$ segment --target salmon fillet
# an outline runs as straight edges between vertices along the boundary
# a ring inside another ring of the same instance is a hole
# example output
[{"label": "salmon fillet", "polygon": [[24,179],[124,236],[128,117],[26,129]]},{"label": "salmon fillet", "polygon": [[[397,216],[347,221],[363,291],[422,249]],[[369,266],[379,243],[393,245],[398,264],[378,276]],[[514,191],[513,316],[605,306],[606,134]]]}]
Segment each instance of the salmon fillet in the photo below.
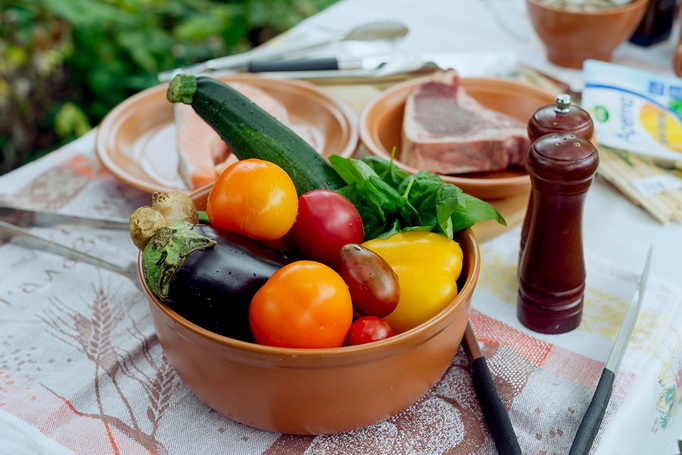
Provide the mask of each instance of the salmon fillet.
[{"label": "salmon fillet", "polygon": [[[209,125],[188,105],[177,103],[175,106],[176,134],[178,158],[178,172],[188,189],[195,189],[214,182],[222,170],[237,159],[230,151],[228,146],[213,128]],[[287,108],[279,101],[264,91],[252,85],[236,82],[227,83],[287,126],[290,122]]]}]

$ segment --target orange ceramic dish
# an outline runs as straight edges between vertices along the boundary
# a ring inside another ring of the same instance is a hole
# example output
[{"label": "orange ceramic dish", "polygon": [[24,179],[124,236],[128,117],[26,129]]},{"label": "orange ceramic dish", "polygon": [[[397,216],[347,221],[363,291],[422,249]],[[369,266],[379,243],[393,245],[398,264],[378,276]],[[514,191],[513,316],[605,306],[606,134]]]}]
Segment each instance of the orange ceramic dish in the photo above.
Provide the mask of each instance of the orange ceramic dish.
[{"label": "orange ceramic dish", "polygon": [[[410,91],[430,78],[420,78],[397,85],[386,90],[366,106],[360,117],[360,140],[370,154],[389,159],[392,148],[396,147],[397,166],[411,173],[419,171],[400,162],[401,136],[405,102]],[[538,108],[555,102],[556,95],[524,83],[508,80],[477,78],[461,78],[462,84],[469,94],[484,106],[526,122]],[[456,175],[441,175],[444,181],[454,184],[469,194],[484,199],[502,198],[527,192],[530,187],[530,179],[528,173],[521,169],[508,169],[503,171]]]},{"label": "orange ceramic dish", "polygon": [[558,65],[571,68],[581,69],[584,61],[590,59],[609,61],[615,49],[629,38],[638,26],[646,10],[648,0],[635,0],[620,7],[591,10],[560,8],[546,4],[543,0],[526,0],[527,10],[534,30],[546,48],[548,60]]},{"label": "orange ceramic dish", "polygon": [[[166,100],[167,84],[161,84],[134,95],[115,107],[104,119],[98,129],[96,148],[97,155],[102,165],[118,179],[129,185],[147,192],[161,191],[168,192],[178,190],[189,192],[179,176],[174,123],[174,105]],[[293,124],[307,127],[324,156],[335,154],[347,157],[354,155],[358,142],[357,114],[349,105],[311,83],[303,81],[271,79],[251,74],[237,74],[223,77],[219,80],[239,82],[251,85],[262,90],[284,104]]]},{"label": "orange ceramic dish", "polygon": [[370,425],[394,416],[414,403],[439,381],[451,362],[462,340],[480,268],[480,253],[473,231],[467,230],[456,235],[464,254],[463,269],[459,280],[460,294],[438,315],[417,327],[388,339],[362,345],[327,349],[292,349],[264,346],[231,339],[203,329],[182,317],[155,298],[145,286],[154,326],[160,342],[169,361],[185,384],[205,403],[224,415],[244,424],[264,430],[295,434],[321,434],[347,431]]}]

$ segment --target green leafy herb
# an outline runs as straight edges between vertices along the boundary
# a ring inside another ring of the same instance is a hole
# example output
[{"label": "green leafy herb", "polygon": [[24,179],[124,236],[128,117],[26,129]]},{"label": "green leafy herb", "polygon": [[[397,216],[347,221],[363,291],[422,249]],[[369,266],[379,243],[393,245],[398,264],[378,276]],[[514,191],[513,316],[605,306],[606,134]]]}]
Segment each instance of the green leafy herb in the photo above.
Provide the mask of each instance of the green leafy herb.
[{"label": "green leafy herb", "polygon": [[478,221],[495,220],[501,224],[506,225],[504,218],[491,204],[465,193],[457,186],[444,182],[438,175],[425,171],[410,174],[398,168],[393,161],[374,156],[361,159],[345,158],[335,155],[329,158],[330,163],[347,185],[337,190],[354,203],[362,217],[366,238],[386,238],[395,233],[413,230],[422,230],[438,232],[452,238],[456,232],[471,227]]}]

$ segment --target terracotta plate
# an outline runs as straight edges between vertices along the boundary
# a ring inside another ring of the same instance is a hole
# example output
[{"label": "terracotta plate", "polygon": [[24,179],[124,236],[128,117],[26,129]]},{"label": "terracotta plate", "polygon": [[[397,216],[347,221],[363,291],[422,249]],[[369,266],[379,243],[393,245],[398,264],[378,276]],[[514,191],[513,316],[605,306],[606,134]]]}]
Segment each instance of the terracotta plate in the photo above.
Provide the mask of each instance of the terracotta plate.
[{"label": "terracotta plate", "polygon": [[[177,170],[176,140],[173,119],[173,105],[165,99],[167,84],[161,84],[136,94],[115,107],[104,119],[99,127],[96,148],[98,157],[104,167],[120,180],[132,186],[147,192],[180,190],[190,192],[181,180]],[[278,99],[287,107],[292,123],[310,126],[323,156],[337,154],[346,157],[351,156],[355,151],[358,141],[357,115],[347,104],[310,83],[302,81],[268,79],[255,75],[244,74],[220,78],[221,80],[249,83]]]},{"label": "terracotta plate", "polygon": [[[412,173],[418,170],[399,162],[403,115],[406,98],[411,90],[429,79],[419,78],[397,85],[388,89],[368,104],[363,111],[360,118],[360,140],[370,154],[390,158],[391,148],[396,147],[397,166]],[[508,80],[476,78],[462,78],[462,83],[468,93],[483,105],[526,122],[538,108],[555,102],[555,95],[525,83]],[[452,183],[471,195],[484,199],[493,199],[522,194],[530,188],[530,179],[528,173],[522,169],[510,169],[504,171],[456,175],[440,175],[447,182]]]}]

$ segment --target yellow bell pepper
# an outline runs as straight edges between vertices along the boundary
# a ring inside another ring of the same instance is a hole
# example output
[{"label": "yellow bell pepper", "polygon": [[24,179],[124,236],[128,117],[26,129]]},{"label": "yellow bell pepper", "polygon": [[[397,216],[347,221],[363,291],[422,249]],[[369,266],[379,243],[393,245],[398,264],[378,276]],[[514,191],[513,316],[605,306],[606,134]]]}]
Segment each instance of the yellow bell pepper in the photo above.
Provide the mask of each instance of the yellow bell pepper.
[{"label": "yellow bell pepper", "polygon": [[396,309],[384,319],[388,322],[395,333],[404,332],[426,321],[440,312],[455,298],[458,292],[457,281],[462,269],[462,260],[463,254],[459,244],[443,235],[425,231],[410,231],[395,234],[387,239],[375,239],[364,242],[364,246],[380,255],[393,269],[398,274],[401,295]]}]

